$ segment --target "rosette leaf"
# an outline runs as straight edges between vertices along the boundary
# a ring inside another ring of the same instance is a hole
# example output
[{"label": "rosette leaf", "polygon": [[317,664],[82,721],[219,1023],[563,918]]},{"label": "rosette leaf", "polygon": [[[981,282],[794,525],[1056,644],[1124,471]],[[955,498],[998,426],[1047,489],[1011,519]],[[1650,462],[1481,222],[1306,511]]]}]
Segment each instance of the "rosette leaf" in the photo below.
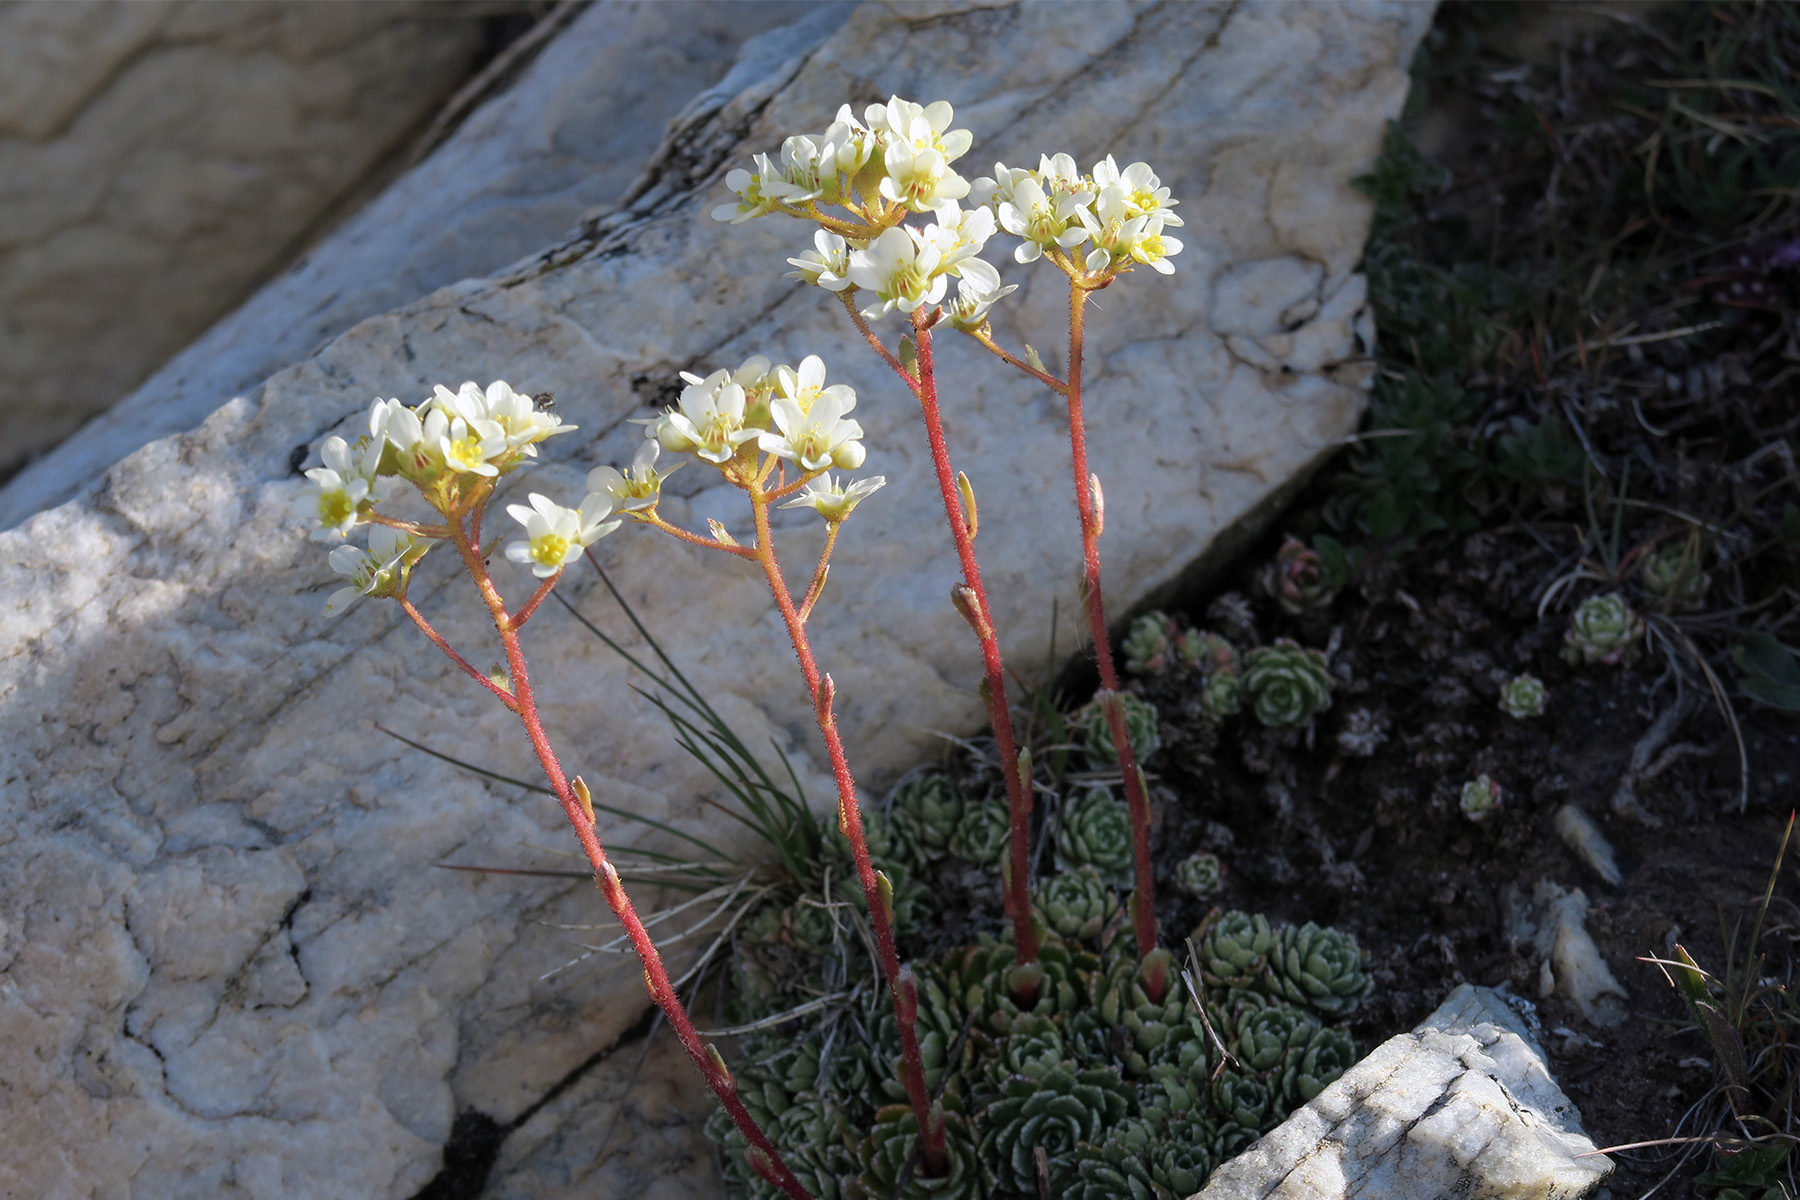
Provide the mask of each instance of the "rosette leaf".
[{"label": "rosette leaf", "polygon": [[1085,866],[1093,868],[1101,879],[1117,888],[1130,884],[1133,861],[1133,834],[1128,806],[1105,787],[1096,787],[1070,800],[1065,806],[1056,841],[1058,866]]},{"label": "rosette leaf", "polygon": [[1245,656],[1243,687],[1259,720],[1266,726],[1302,725],[1330,707],[1332,682],[1323,652],[1302,647],[1289,639],[1281,639],[1272,645],[1252,649]]},{"label": "rosette leaf", "polygon": [[1016,1018],[1026,1013],[1049,1017],[1070,1014],[1086,1004],[1086,977],[1098,968],[1098,957],[1050,938],[1041,947],[1036,963],[1018,964],[1013,946],[1005,943],[970,947],[953,956],[949,965],[965,1011],[976,1011],[978,1026],[992,1036],[1006,1036]]},{"label": "rosette leaf", "polygon": [[[946,988],[935,972],[928,969],[916,974],[918,1005],[916,1030],[928,1091],[936,1092],[950,1064],[949,1057],[961,1031],[964,1012],[952,988]],[[885,1066],[879,1077],[879,1086],[885,1095],[897,1101],[908,1098],[902,1076],[902,1058],[898,1022],[891,999],[886,989],[871,989],[863,1003],[863,1024],[873,1044],[872,1056],[877,1064]]]},{"label": "rosette leaf", "polygon": [[941,772],[932,771],[921,774],[901,785],[894,797],[890,819],[893,826],[904,831],[906,836],[924,857],[936,857],[948,848],[965,808],[964,798],[952,780]]},{"label": "rosette leaf", "polygon": [[[1091,762],[1098,769],[1117,769],[1118,758],[1104,704],[1096,699],[1076,714],[1071,722],[1082,730],[1085,749]],[[1134,757],[1141,764],[1157,751],[1161,745],[1155,707],[1130,693],[1118,693],[1123,708],[1127,735]]]},{"label": "rosette leaf", "polygon": [[1644,635],[1645,623],[1630,607],[1620,593],[1614,592],[1590,597],[1579,605],[1572,617],[1562,654],[1569,663],[1616,665],[1636,658],[1638,643]]},{"label": "rosette leaf", "polygon": [[1189,629],[1179,635],[1176,644],[1177,655],[1187,666],[1201,671],[1208,676],[1221,672],[1236,674],[1242,667],[1236,646],[1224,637],[1204,630]]},{"label": "rosette leaf", "polygon": [[1217,856],[1206,852],[1196,852],[1183,859],[1177,866],[1175,874],[1175,884],[1179,890],[1194,898],[1203,900],[1219,892],[1222,887],[1223,865]]},{"label": "rosette leaf", "polygon": [[1151,1180],[1168,1195],[1181,1200],[1198,1193],[1216,1166],[1215,1147],[1218,1126],[1198,1109],[1191,1109],[1169,1123],[1160,1133],[1150,1152]]},{"label": "rosette leaf", "polygon": [[1174,643],[1178,633],[1176,625],[1164,612],[1151,612],[1136,618],[1132,623],[1122,646],[1126,669],[1129,673],[1142,675],[1158,673],[1170,665],[1174,658]]},{"label": "rosette leaf", "polygon": [[1240,671],[1220,669],[1211,673],[1202,684],[1201,697],[1202,708],[1211,716],[1222,719],[1242,711],[1243,681]]},{"label": "rosette leaf", "polygon": [[1297,1059],[1321,1031],[1322,1025],[1317,1017],[1297,1007],[1277,1004],[1245,1012],[1233,1030],[1232,1052],[1245,1067],[1253,1072],[1278,1074],[1291,1058]]},{"label": "rosette leaf", "polygon": [[1047,1158],[1051,1186],[1063,1185],[1074,1176],[1077,1152],[1081,1144],[1102,1142],[1106,1131],[1126,1117],[1129,1107],[1126,1088],[1115,1070],[1093,1069],[1075,1072],[1057,1067],[1035,1080],[1016,1077],[1008,1082],[1001,1098],[990,1104],[983,1115],[982,1159],[999,1190],[1037,1194],[1038,1188],[1035,1154],[1041,1149]]},{"label": "rosette leaf", "polygon": [[1295,616],[1329,607],[1342,584],[1342,573],[1329,571],[1319,555],[1295,538],[1288,537],[1278,552],[1275,560],[1262,570],[1261,581],[1263,588],[1285,612]]},{"label": "rosette leaf", "polygon": [[1357,1062],[1357,1053],[1354,1041],[1349,1034],[1338,1029],[1324,1028],[1317,1033],[1293,1066],[1290,1073],[1291,1083],[1295,1095],[1300,1102],[1310,1101]]},{"label": "rosette leaf", "polygon": [[1543,713],[1546,700],[1546,690],[1541,680],[1529,674],[1521,674],[1509,680],[1501,690],[1499,706],[1507,715],[1520,720],[1536,717]]},{"label": "rosette leaf", "polygon": [[1091,866],[1084,867],[1051,875],[1040,883],[1034,896],[1034,903],[1048,928],[1063,938],[1095,941],[1117,909],[1117,902],[1098,872]]},{"label": "rosette leaf", "polygon": [[1014,1019],[1009,1034],[998,1041],[996,1058],[990,1066],[990,1077],[996,1089],[1002,1089],[1009,1078],[1020,1077],[1035,1080],[1040,1079],[1052,1069],[1074,1066],[1067,1059],[1065,1043],[1058,1025],[1050,1018],[1028,1013]]},{"label": "rosette leaf", "polygon": [[943,1111],[948,1169],[941,1176],[928,1176],[916,1165],[904,1187],[899,1182],[918,1139],[918,1121],[909,1105],[897,1104],[880,1109],[872,1128],[857,1145],[854,1156],[861,1172],[843,1188],[847,1200],[986,1200],[987,1192],[982,1183],[981,1161],[968,1123],[959,1111]]},{"label": "rosette leaf", "polygon": [[1233,909],[1196,930],[1196,940],[1203,976],[1210,985],[1231,988],[1246,988],[1254,985],[1266,974],[1269,958],[1277,949],[1277,935],[1264,916]]},{"label": "rosette leaf", "polygon": [[1261,1132],[1271,1114],[1271,1098],[1268,1088],[1258,1079],[1228,1071],[1213,1085],[1213,1100],[1222,1122],[1233,1124],[1253,1132]]},{"label": "rosette leaf", "polygon": [[999,862],[1005,851],[1010,833],[1010,817],[1005,804],[993,799],[966,805],[948,845],[951,854],[966,861],[979,865],[990,865]]},{"label": "rosette leaf", "polygon": [[1266,978],[1271,992],[1291,1002],[1306,1005],[1329,1016],[1344,1016],[1354,1011],[1373,986],[1364,969],[1364,955],[1353,936],[1336,929],[1309,922],[1302,926],[1283,929],[1274,953],[1270,957],[1270,972]]}]

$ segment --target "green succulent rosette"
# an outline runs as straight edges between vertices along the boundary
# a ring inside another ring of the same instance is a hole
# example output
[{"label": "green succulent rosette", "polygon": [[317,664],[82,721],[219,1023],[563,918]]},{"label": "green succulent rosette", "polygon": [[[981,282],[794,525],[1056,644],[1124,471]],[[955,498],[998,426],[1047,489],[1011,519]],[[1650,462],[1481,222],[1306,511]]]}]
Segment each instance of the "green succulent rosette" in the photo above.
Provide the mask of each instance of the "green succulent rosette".
[{"label": "green succulent rosette", "polygon": [[[1081,729],[1085,748],[1091,763],[1099,770],[1117,769],[1119,762],[1104,704],[1097,699],[1075,714],[1072,724]],[[1141,765],[1161,747],[1156,710],[1151,704],[1129,693],[1118,693],[1123,708],[1127,735],[1134,757]]]},{"label": "green succulent rosette", "polygon": [[1486,774],[1464,783],[1459,792],[1459,809],[1464,817],[1477,824],[1483,823],[1500,811],[1503,806],[1503,789]]},{"label": "green succulent rosette", "polygon": [[[918,1014],[915,1028],[924,1067],[927,1090],[935,1092],[942,1082],[963,1026],[964,1010],[953,985],[947,988],[937,972],[928,968],[915,973],[918,997]],[[872,1043],[872,1058],[882,1069],[877,1084],[886,1096],[896,1101],[908,1099],[901,1075],[902,1052],[898,1021],[888,990],[871,988],[863,1000],[863,1025]]]},{"label": "green succulent rosette", "polygon": [[1278,552],[1275,560],[1263,570],[1260,581],[1264,589],[1286,613],[1296,616],[1329,607],[1343,581],[1328,571],[1319,554],[1294,538],[1288,537]]},{"label": "green succulent rosette", "polygon": [[1099,957],[1053,938],[1045,940],[1036,963],[1018,965],[1014,948],[1009,942],[969,947],[953,954],[945,965],[947,978],[957,990],[965,1011],[975,1011],[977,1024],[984,1033],[997,1038],[1008,1034],[1015,1019],[1026,1013],[1055,1018],[1074,1013],[1087,1002],[1087,977],[1099,967]]},{"label": "green succulent rosette", "polygon": [[1233,1029],[1231,1047],[1233,1054],[1244,1067],[1256,1073],[1279,1072],[1291,1057],[1296,1059],[1322,1030],[1322,1022],[1311,1013],[1291,1005],[1275,1004],[1245,1012]]},{"label": "green succulent rosette", "polygon": [[1222,1123],[1235,1124],[1244,1129],[1259,1133],[1265,1128],[1272,1111],[1272,1098],[1268,1088],[1260,1079],[1228,1071],[1214,1083],[1212,1098]]},{"label": "green succulent rosette", "polygon": [[1209,675],[1219,672],[1237,673],[1241,668],[1240,656],[1234,644],[1222,636],[1205,630],[1189,629],[1178,635],[1175,648],[1178,656],[1185,665]]},{"label": "green succulent rosette", "polygon": [[1242,673],[1235,670],[1219,670],[1207,677],[1202,686],[1201,695],[1201,707],[1211,716],[1221,719],[1234,715],[1242,710],[1244,689]]},{"label": "green succulent rosette", "polygon": [[1684,543],[1665,547],[1647,556],[1641,570],[1642,583],[1648,592],[1663,599],[1672,610],[1690,611],[1703,606],[1711,579],[1702,569],[1702,554],[1698,545]]},{"label": "green succulent rosette", "polygon": [[1106,882],[1116,887],[1125,887],[1131,882],[1133,862],[1133,835],[1128,806],[1107,788],[1095,787],[1071,799],[1065,806],[1056,840],[1058,865],[1063,868],[1089,866]]},{"label": "green succulent rosette", "polygon": [[[1197,1012],[1184,988],[1172,987],[1161,1000],[1152,1000],[1143,983],[1150,973],[1143,964],[1126,959],[1105,975],[1096,977],[1095,990],[1099,992],[1097,1009],[1102,1025],[1112,1030],[1110,1045],[1113,1055],[1129,1074],[1140,1079],[1149,1074],[1152,1062],[1159,1058],[1164,1043]],[[1167,950],[1153,951],[1164,979],[1173,977],[1171,956]]]},{"label": "green succulent rosette", "polygon": [[[841,1105],[816,1097],[790,1105],[776,1120],[772,1128],[765,1129],[781,1153],[782,1158],[816,1200],[843,1200],[843,1178],[855,1172],[857,1165],[847,1145],[853,1131]],[[778,1200],[786,1194],[751,1172],[749,1194],[756,1200]]]},{"label": "green succulent rosette", "polygon": [[1042,880],[1034,893],[1034,904],[1048,928],[1064,939],[1096,942],[1118,908],[1117,901],[1098,871],[1089,865],[1074,870],[1063,871]]},{"label": "green succulent rosette", "polygon": [[1245,656],[1242,686],[1259,721],[1269,727],[1302,725],[1330,707],[1333,684],[1323,652],[1302,647],[1290,639],[1280,639],[1272,645],[1251,649]]},{"label": "green succulent rosette", "polygon": [[1218,1163],[1214,1147],[1217,1137],[1217,1125],[1198,1109],[1192,1109],[1176,1118],[1161,1130],[1150,1151],[1150,1173],[1153,1181],[1171,1200],[1185,1200],[1199,1191]]},{"label": "green succulent rosette", "polygon": [[1348,1071],[1358,1060],[1355,1042],[1347,1032],[1332,1028],[1324,1028],[1319,1031],[1290,1067],[1287,1080],[1293,1091],[1294,1099],[1302,1103],[1311,1101],[1327,1086]]},{"label": "green succulent rosette", "polygon": [[1143,1147],[1134,1149],[1127,1146],[1116,1130],[1100,1145],[1085,1143],[1078,1148],[1075,1175],[1062,1194],[1062,1200],[1171,1200],[1164,1190],[1158,1188],[1145,1159],[1150,1135],[1142,1122],[1127,1122],[1128,1129],[1144,1128]]},{"label": "green succulent rosette", "polygon": [[1571,663],[1614,665],[1629,662],[1636,657],[1638,644],[1644,635],[1645,623],[1631,608],[1620,593],[1613,592],[1589,597],[1576,608],[1564,640],[1563,657]]},{"label": "green succulent rosette", "polygon": [[856,1145],[855,1160],[860,1170],[844,1187],[845,1200],[988,1200],[982,1178],[981,1159],[969,1126],[962,1113],[953,1110],[943,1111],[948,1168],[941,1176],[928,1176],[916,1166],[904,1187],[899,1182],[918,1139],[918,1121],[909,1105],[897,1104],[881,1108],[870,1131]]},{"label": "green succulent rosette", "polygon": [[1248,988],[1257,984],[1266,974],[1269,960],[1277,950],[1278,937],[1265,916],[1233,909],[1203,924],[1194,932],[1203,978],[1209,985],[1226,988]]},{"label": "green succulent rosette", "polygon": [[1270,955],[1266,985],[1274,994],[1293,1003],[1304,1004],[1327,1016],[1340,1017],[1353,1012],[1372,989],[1372,982],[1364,969],[1364,956],[1353,935],[1309,922],[1302,926],[1282,929],[1275,952]]},{"label": "green succulent rosette", "polygon": [[1062,1185],[1075,1176],[1077,1153],[1082,1143],[1100,1143],[1108,1130],[1128,1115],[1128,1090],[1116,1070],[1097,1068],[1075,1071],[1057,1068],[1036,1079],[1010,1079],[1001,1097],[990,1104],[982,1115],[981,1159],[996,1191],[1038,1194],[1036,1152],[1045,1152],[1052,1186]]},{"label": "green succulent rosette", "polygon": [[1499,704],[1501,710],[1514,719],[1522,720],[1537,717],[1543,713],[1547,697],[1546,690],[1541,680],[1531,674],[1520,674],[1512,678],[1502,687]]},{"label": "green succulent rosette", "polygon": [[997,1041],[993,1059],[988,1065],[989,1081],[996,1092],[1002,1090],[1006,1082],[1015,1077],[1038,1080],[1053,1069],[1073,1067],[1060,1027],[1055,1020],[1027,1012],[1015,1019],[1007,1036]]},{"label": "green succulent rosette", "polygon": [[949,852],[956,857],[977,865],[990,865],[1000,861],[1006,850],[1010,833],[1010,818],[1006,804],[995,800],[985,800],[966,805],[948,844]]},{"label": "green succulent rosette", "polygon": [[1197,852],[1186,857],[1177,864],[1174,883],[1179,890],[1196,899],[1205,900],[1221,891],[1223,880],[1223,865],[1217,856],[1206,852]]},{"label": "green succulent rosette", "polygon": [[942,771],[928,771],[915,776],[899,785],[894,795],[890,818],[892,825],[904,831],[907,838],[925,857],[936,857],[948,849],[965,807],[964,797],[953,781]]},{"label": "green succulent rosette", "polygon": [[1136,618],[1132,623],[1122,646],[1126,670],[1132,674],[1142,675],[1158,673],[1170,666],[1174,658],[1174,641],[1178,632],[1175,623],[1163,612],[1151,612]]}]

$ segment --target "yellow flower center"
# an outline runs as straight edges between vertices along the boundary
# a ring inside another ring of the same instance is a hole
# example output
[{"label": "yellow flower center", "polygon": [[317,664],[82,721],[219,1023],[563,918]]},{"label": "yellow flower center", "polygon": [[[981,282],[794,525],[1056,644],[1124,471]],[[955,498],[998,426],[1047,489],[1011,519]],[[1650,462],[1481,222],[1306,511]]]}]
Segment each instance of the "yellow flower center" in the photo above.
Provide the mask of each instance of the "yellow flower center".
[{"label": "yellow flower center", "polygon": [[327,526],[338,526],[348,520],[354,513],[355,507],[346,491],[339,490],[326,492],[322,495],[319,506],[321,524]]},{"label": "yellow flower center", "polygon": [[570,539],[554,533],[546,533],[532,540],[530,546],[531,554],[535,561],[546,566],[562,566],[571,544]]}]

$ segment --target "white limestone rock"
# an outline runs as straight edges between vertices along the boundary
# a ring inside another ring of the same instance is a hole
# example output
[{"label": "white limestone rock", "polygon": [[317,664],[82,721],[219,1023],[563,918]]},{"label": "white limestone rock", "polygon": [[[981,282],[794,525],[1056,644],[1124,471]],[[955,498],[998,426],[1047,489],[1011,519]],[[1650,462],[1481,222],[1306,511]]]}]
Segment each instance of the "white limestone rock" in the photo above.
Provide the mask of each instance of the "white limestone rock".
[{"label": "white limestone rock", "polygon": [[414,301],[439,287],[490,274],[568,233],[593,208],[616,204],[642,172],[670,120],[686,107],[718,106],[742,86],[723,79],[742,49],[741,77],[756,78],[821,41],[849,12],[849,2],[818,4],[805,0],[686,0],[679,4],[626,0],[600,0],[587,8],[532,62],[517,82],[476,111],[427,157],[240,307],[222,318],[126,396],[0,487],[0,530],[95,486],[106,468],[153,439],[193,428],[224,403],[312,353],[360,320]]},{"label": "white limestone rock", "polygon": [[449,7],[418,0],[326,5],[297,0],[232,5],[193,0],[0,5],[0,272],[0,357],[9,367],[0,385],[5,434],[0,472],[53,444],[122,396],[289,257],[331,207],[424,122],[465,77],[483,36],[481,19],[521,4],[499,0]]},{"label": "white limestone rock", "polygon": [[1542,1051],[1500,994],[1464,984],[1414,1031],[1391,1038],[1241,1155],[1220,1167],[1194,1200],[1432,1200],[1453,1196],[1476,1200],[1577,1200],[1594,1189],[1613,1167],[1581,1130],[1578,1111],[1550,1076]]},{"label": "white limestone rock", "polygon": [[[1236,265],[1289,258],[1318,266],[1318,320],[1353,282],[1370,206],[1347,185],[1376,155],[1429,6],[1316,4],[863,6],[817,48],[791,55],[676,127],[635,204],[502,276],[458,284],[361,324],[181,435],[153,442],[116,464],[94,492],[0,535],[0,1041],[7,1066],[0,1193],[49,1196],[411,1196],[436,1174],[456,1114],[473,1110],[531,1135],[503,1153],[505,1195],[583,1195],[589,1129],[610,1128],[633,1150],[671,1138],[662,1107],[615,1104],[616,1057],[541,1110],[552,1087],[638,1024],[646,1002],[629,960],[560,970],[606,913],[586,880],[444,871],[438,863],[568,868],[562,815],[540,796],[468,775],[386,738],[376,723],[519,779],[536,773],[515,723],[384,604],[364,602],[333,623],[318,612],[335,579],[288,506],[300,485],[290,460],[360,421],[374,395],[424,396],[433,382],[503,377],[530,391],[550,390],[582,434],[554,442],[527,486],[570,499],[592,463],[626,460],[642,434],[626,420],[661,402],[680,369],[818,352],[859,392],[871,463],[891,484],[857,511],[811,631],[840,696],[840,723],[862,779],[874,789],[936,745],[934,731],[979,728],[978,654],[947,596],[957,573],[908,399],[820,293],[780,278],[803,228],[769,221],[735,229],[707,220],[725,167],[828,121],[844,98],[948,97],[978,139],[973,162],[1019,161],[1043,148],[1153,160],[1184,205],[1186,250],[1172,279],[1134,276],[1109,289],[1090,322],[1090,455],[1108,493],[1107,580],[1117,612],[1173,577],[1223,529],[1255,516],[1353,428],[1363,402],[1357,344],[1346,334],[1318,372],[1266,370],[1236,360],[1208,319],[1215,280]],[[940,362],[955,453],[981,496],[983,560],[1007,652],[1026,670],[1046,643],[1053,595],[1068,605],[1079,556],[1061,415],[1048,397],[946,336]],[[830,795],[790,652],[756,573],[632,527],[600,543],[600,558],[670,651],[751,746],[784,745],[815,803]],[[525,634],[552,737],[602,802],[674,824],[741,854],[754,848],[701,800],[711,786],[629,685],[642,679],[550,605]],[[446,563],[425,560],[412,595],[482,667],[496,654],[481,608]],[[1025,284],[998,335],[1056,346],[1064,304],[1052,277],[1004,267]],[[690,469],[664,507],[671,519],[736,518]],[[585,574],[564,585],[574,603],[623,638],[624,624]],[[777,532],[797,565],[819,536],[809,513],[791,513]],[[674,848],[624,821],[603,822],[609,842]],[[669,1160],[703,1161],[697,1140]]]}]

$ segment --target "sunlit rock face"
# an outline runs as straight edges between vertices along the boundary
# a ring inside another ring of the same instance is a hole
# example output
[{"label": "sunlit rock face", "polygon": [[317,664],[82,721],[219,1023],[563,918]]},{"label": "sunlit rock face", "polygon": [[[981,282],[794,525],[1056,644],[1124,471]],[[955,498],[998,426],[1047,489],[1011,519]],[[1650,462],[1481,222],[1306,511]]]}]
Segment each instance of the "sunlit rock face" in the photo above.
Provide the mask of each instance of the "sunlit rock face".
[{"label": "sunlit rock face", "polygon": [[[561,813],[542,796],[468,774],[386,737],[383,727],[524,781],[536,772],[515,722],[384,603],[364,601],[333,622],[318,612],[335,579],[289,506],[325,435],[356,432],[374,396],[422,400],[433,383],[506,378],[578,425],[520,485],[574,502],[591,465],[629,460],[645,416],[685,370],[818,353],[858,391],[871,471],[890,480],[849,523],[812,630],[861,779],[879,788],[949,733],[977,731],[979,657],[948,596],[957,574],[915,411],[826,294],[781,277],[808,231],[786,219],[731,227],[709,220],[726,168],[829,121],[842,101],[947,98],[977,139],[970,172],[1052,151],[1153,162],[1187,218],[1173,278],[1137,272],[1107,289],[1088,320],[1090,459],[1105,486],[1108,595],[1116,613],[1173,579],[1223,533],[1257,518],[1355,426],[1363,401],[1360,255],[1371,207],[1348,183],[1374,161],[1429,6],[1319,4],[871,6],[800,29],[673,126],[628,205],[505,269],[367,319],[182,432],[130,453],[81,496],[0,536],[0,760],[6,818],[0,852],[0,1040],[9,1146],[0,1185],[22,1195],[412,1196],[438,1173],[459,1112],[508,1128],[489,1188],[502,1196],[717,1195],[695,1087],[676,1056],[622,1046],[538,1109],[568,1073],[637,1029],[646,1004],[634,964],[608,954],[556,971],[605,937],[603,905],[585,879],[448,871],[440,864],[569,869]],[[981,499],[980,550],[1005,648],[1022,671],[1042,663],[1055,599],[1070,612],[1079,550],[1061,407],[946,333],[938,361],[953,449]],[[754,571],[630,527],[599,543],[600,560],[667,649],[751,746],[782,745],[815,804],[829,795],[809,710],[778,620]],[[664,821],[744,858],[757,848],[703,800],[712,785],[630,684],[646,682],[553,605],[525,631],[551,734],[603,803]],[[999,251],[1004,276],[1023,284],[995,322],[1005,344],[1033,343],[1057,370],[1066,296],[1048,271],[1020,268]],[[425,559],[412,596],[483,669],[498,655],[480,607],[448,562]],[[741,517],[695,467],[676,476],[665,515],[692,524],[715,515],[742,536]],[[636,647],[603,589],[579,572],[562,589],[584,614]],[[816,517],[792,511],[775,532],[796,574],[819,546]],[[609,841],[671,851],[679,842],[609,819]],[[675,974],[706,939],[671,946]]]}]

